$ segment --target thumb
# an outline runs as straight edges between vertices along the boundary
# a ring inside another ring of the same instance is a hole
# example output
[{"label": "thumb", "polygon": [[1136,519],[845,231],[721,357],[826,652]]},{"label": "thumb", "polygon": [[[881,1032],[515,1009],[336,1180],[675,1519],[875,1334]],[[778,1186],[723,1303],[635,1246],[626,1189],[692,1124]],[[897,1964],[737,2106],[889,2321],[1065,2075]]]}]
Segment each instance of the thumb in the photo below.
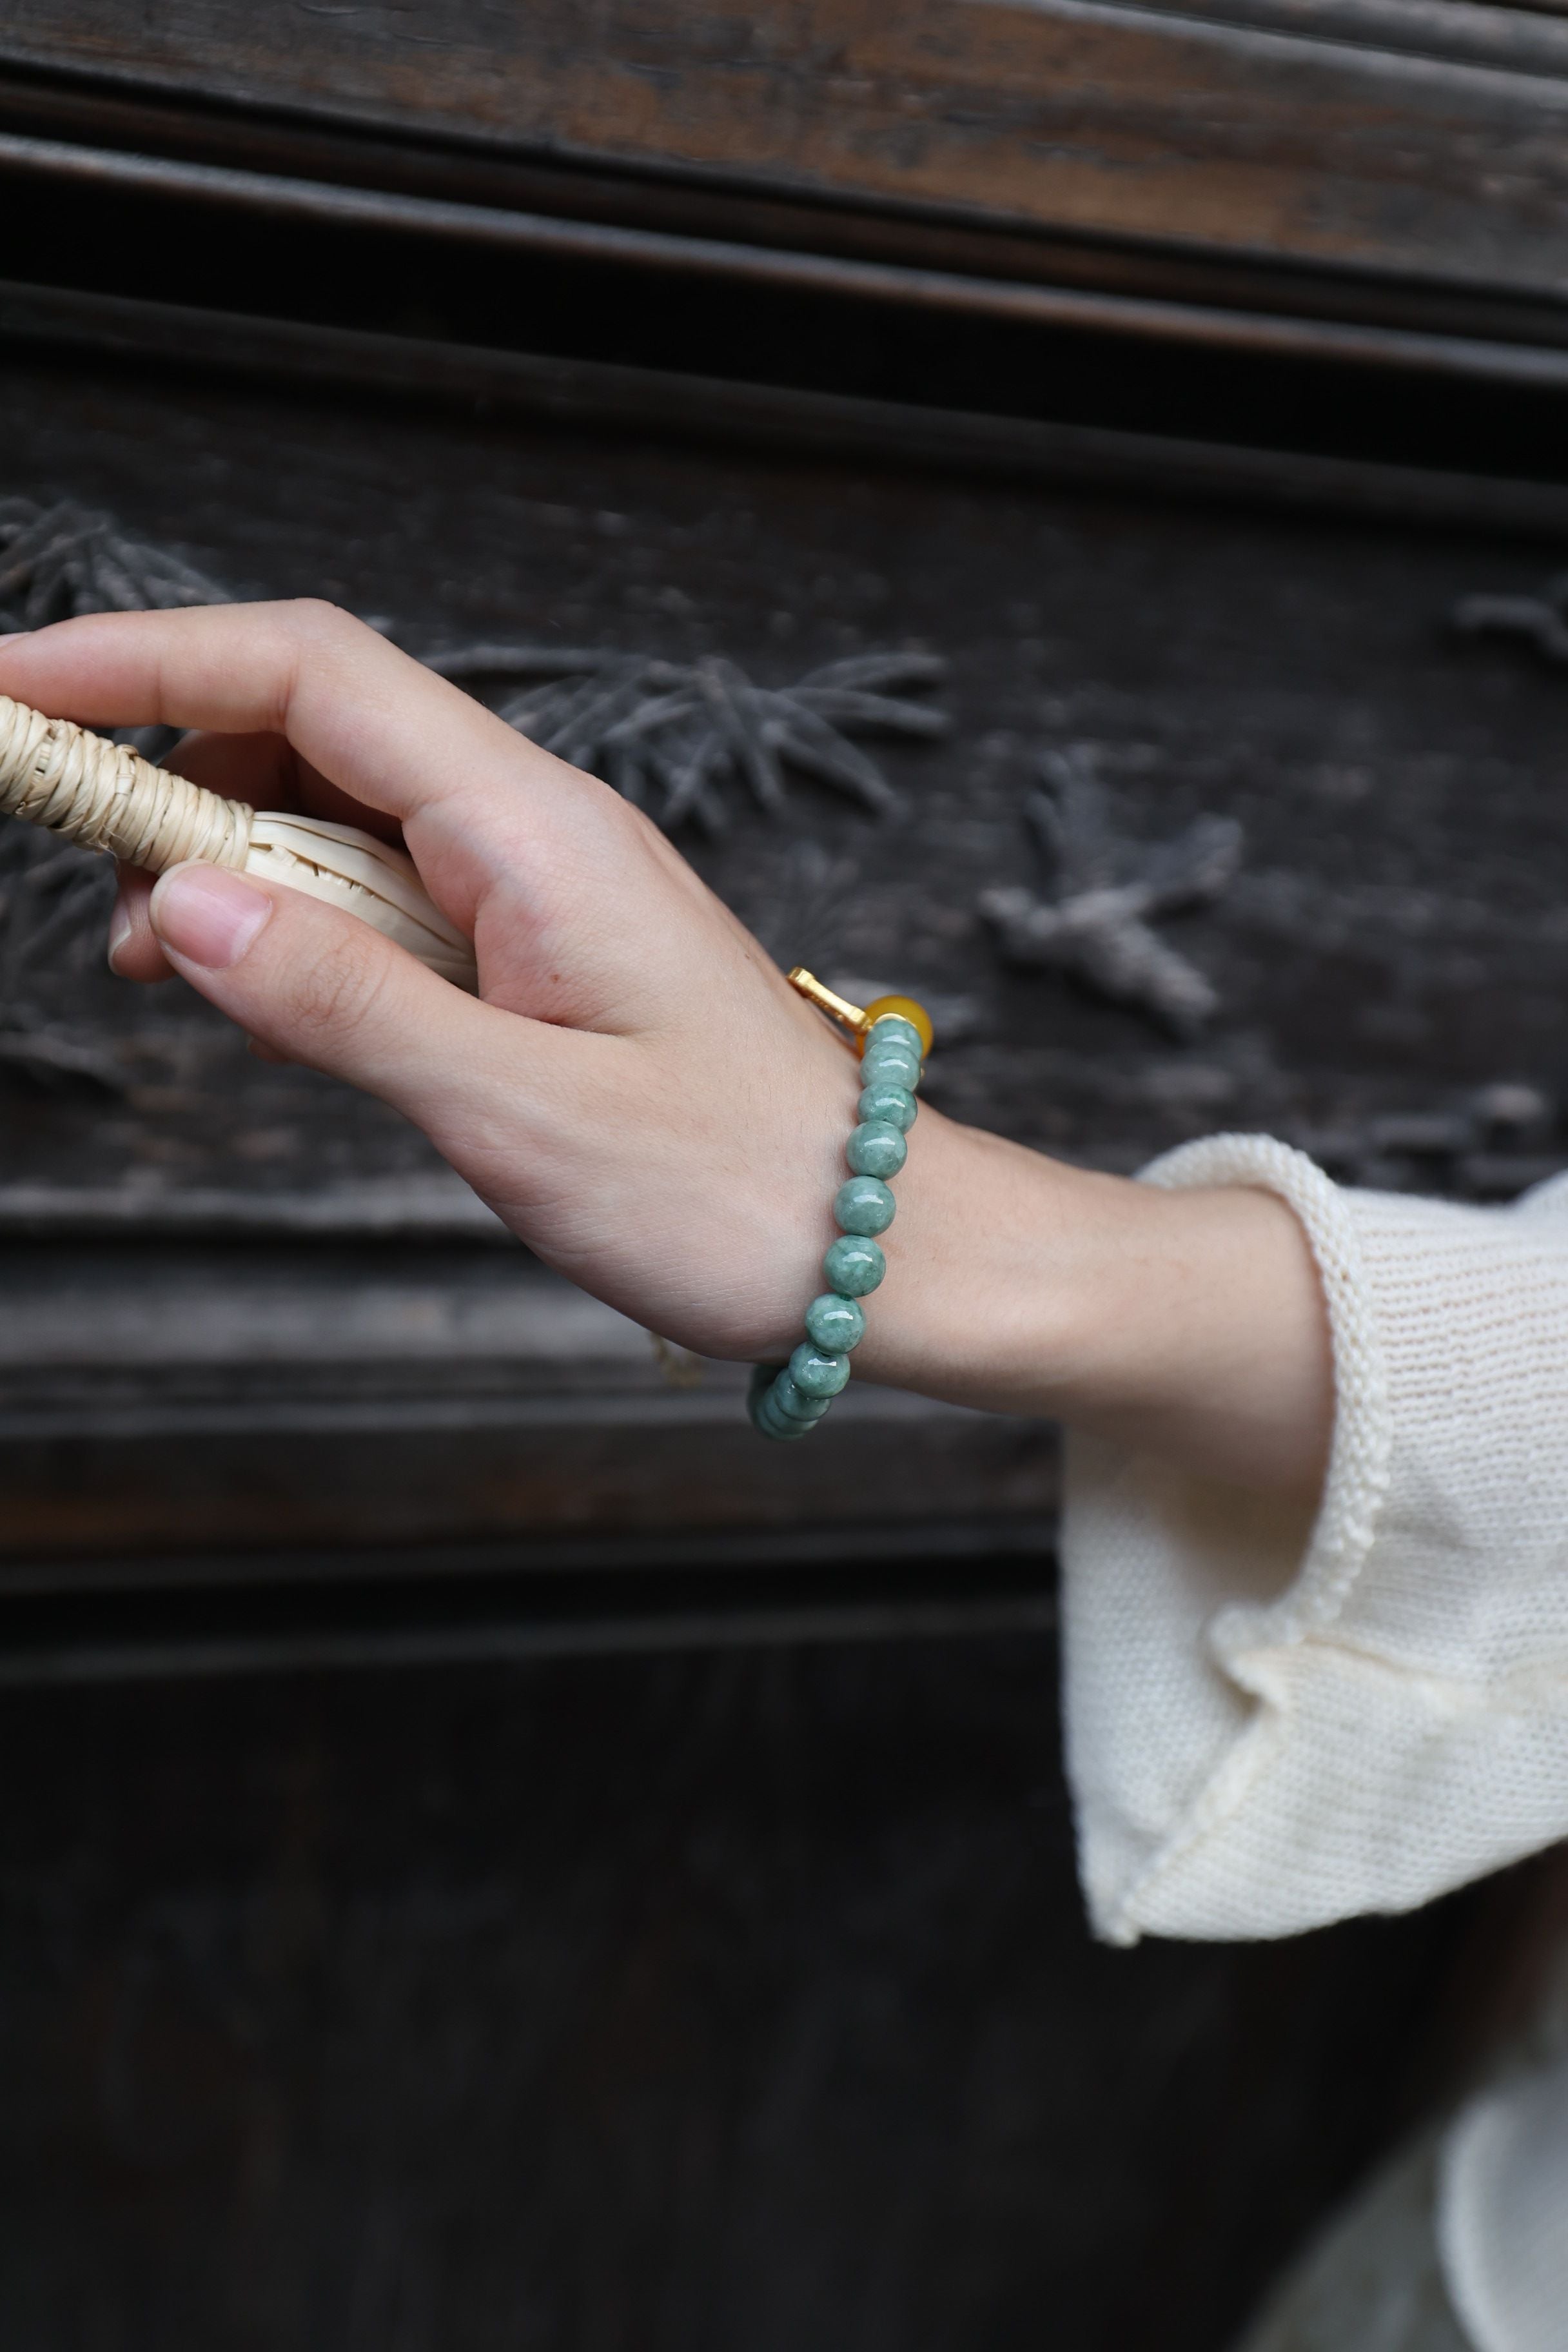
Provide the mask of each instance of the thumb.
[{"label": "thumb", "polygon": [[538,1024],[468,996],[363,921],[295,890],[201,863],[187,863],[162,876],[153,892],[149,910],[153,929],[169,961],[195,988],[274,1054],[352,1083],[386,1100],[429,1131],[448,1129],[479,1073],[493,1067],[499,1055],[515,1080]]}]

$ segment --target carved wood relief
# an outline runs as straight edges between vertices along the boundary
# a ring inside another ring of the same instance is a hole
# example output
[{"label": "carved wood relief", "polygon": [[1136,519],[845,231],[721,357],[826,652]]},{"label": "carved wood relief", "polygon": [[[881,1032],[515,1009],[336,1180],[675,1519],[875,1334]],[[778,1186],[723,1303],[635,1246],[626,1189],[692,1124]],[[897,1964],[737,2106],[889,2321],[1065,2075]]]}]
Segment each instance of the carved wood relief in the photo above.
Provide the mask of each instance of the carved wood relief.
[{"label": "carved wood relief", "polygon": [[[5,428],[14,486],[116,502],[131,529],[247,593],[329,593],[416,645],[518,635],[548,646],[645,647],[672,666],[733,660],[767,689],[886,648],[951,667],[946,740],[879,747],[901,809],[880,818],[802,777],[778,811],[735,803],[721,837],[682,832],[693,856],[779,956],[865,983],[900,971],[942,1001],[947,1016],[931,1084],[950,1108],[1050,1147],[1121,1167],[1215,1124],[1265,1126],[1305,1143],[1340,1171],[1500,1197],[1557,1164],[1568,964],[1553,778],[1562,685],[1503,645],[1454,635],[1449,608],[1479,580],[1533,588],[1540,566],[1500,545],[1050,495],[876,478],[795,464],[714,462],[605,438],[530,438],[384,416],[371,437],[330,403],[276,410],[243,392],[124,396],[109,416],[86,385],[43,372],[12,376]],[[34,1017],[119,1060],[118,1144],[127,1182],[299,1186],[424,1167],[425,1150],[383,1113],[303,1078],[249,1068],[210,1015],[82,971],[66,923],[43,938],[26,988]],[[1026,812],[1041,756],[1091,763],[1109,824],[1132,847],[1217,819],[1241,826],[1246,854],[1221,898],[1173,918],[1163,934],[1215,993],[1217,1008],[1185,1042],[1072,974],[999,961],[983,908],[996,889],[1051,887]],[[80,1183],[98,1113],[62,1098],[18,1101],[6,1181]],[[24,929],[64,878],[55,870],[12,898]]]}]

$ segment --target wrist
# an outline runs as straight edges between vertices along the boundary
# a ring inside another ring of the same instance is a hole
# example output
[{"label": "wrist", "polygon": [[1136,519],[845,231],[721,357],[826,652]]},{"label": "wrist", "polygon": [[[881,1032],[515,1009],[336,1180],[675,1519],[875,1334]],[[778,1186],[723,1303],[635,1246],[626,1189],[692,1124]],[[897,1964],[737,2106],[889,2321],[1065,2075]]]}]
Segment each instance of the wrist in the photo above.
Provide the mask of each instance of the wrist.
[{"label": "wrist", "polygon": [[1113,1256],[1122,1194],[1136,1188],[1056,1162],[994,1135],[951,1121],[926,1106],[911,1136],[909,1160],[896,1185],[899,1215],[887,1239],[889,1275],[874,1299],[867,1336],[855,1356],[858,1374],[949,1401],[991,1410],[1057,1413],[1078,1387],[1087,1352],[1087,1302],[1104,1291],[1105,1261]]},{"label": "wrist", "polygon": [[1308,1496],[1321,1486],[1334,1412],[1331,1349],[1321,1285],[1305,1235],[1292,1211],[1272,1193],[1238,1188],[1171,1192],[1062,1164],[927,1110],[922,1111],[899,1193],[888,1275],[855,1361],[861,1375],[971,1407],[1057,1417],[1206,1475]]}]

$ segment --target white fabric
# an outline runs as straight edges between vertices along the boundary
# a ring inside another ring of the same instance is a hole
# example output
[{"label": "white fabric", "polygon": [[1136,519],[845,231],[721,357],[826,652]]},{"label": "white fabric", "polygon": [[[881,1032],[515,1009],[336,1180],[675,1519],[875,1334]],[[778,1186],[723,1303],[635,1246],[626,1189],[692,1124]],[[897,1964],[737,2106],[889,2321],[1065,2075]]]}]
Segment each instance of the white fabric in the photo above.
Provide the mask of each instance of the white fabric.
[{"label": "white fabric", "polygon": [[[1219,1137],[1168,1155],[1145,1178],[1166,1187],[1251,1184],[1279,1193],[1300,1215],[1318,1259],[1332,1328],[1338,1403],[1329,1480],[1314,1522],[1079,1437],[1070,1442],[1063,1549],[1067,1733],[1086,1895],[1099,1933],[1124,1944],[1147,1932],[1197,1937],[1272,1937],[1364,1911],[1401,1911],[1568,1834],[1568,1182],[1560,1181],[1505,1211],[1338,1190],[1305,1158],[1265,1138]],[[1542,2309],[1526,2263],[1488,2278],[1488,2319],[1466,2321],[1482,2352],[1564,2352],[1568,2301]],[[1447,2165],[1445,2243],[1479,2245],[1491,2226],[1510,2132],[1467,2122],[1473,2154]],[[1556,2210],[1568,2215],[1568,2134],[1528,2141]]]},{"label": "white fabric", "polygon": [[1071,1444],[1064,1543],[1068,1738],[1087,1894],[1100,1932],[1121,1943],[1144,1933],[1246,1937],[1283,1935],[1359,1912],[1404,1910],[1568,1833],[1568,1186],[1505,1212],[1338,1190],[1305,1158],[1268,1139],[1222,1137],[1173,1153],[1148,1172],[1162,1185],[1256,1184],[1278,1192],[1300,1215],[1321,1265],[1332,1327],[1339,1402],[1330,1476],[1315,1524],[1079,1438]]},{"label": "white fabric", "polygon": [[1479,2352],[1559,2352],[1568,2342],[1568,2064],[1559,2064],[1500,2086],[1472,2104],[1449,2132],[1443,2152],[1438,2210],[1438,2241],[1449,2297]]},{"label": "white fabric", "polygon": [[1331,2219],[1278,2283],[1236,2352],[1475,2352],[1474,2340],[1457,2318],[1436,2242],[1435,2211],[1441,2137],[1435,2128],[1404,2149]]}]

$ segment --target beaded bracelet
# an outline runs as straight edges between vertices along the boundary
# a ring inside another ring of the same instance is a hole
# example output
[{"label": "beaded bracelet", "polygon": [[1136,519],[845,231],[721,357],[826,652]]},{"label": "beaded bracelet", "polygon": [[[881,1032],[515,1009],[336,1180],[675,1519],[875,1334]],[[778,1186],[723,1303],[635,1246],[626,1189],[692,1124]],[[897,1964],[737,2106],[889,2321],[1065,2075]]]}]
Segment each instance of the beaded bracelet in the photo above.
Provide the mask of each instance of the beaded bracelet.
[{"label": "beaded bracelet", "polygon": [[784,1367],[760,1364],[753,1369],[747,1405],[753,1426],[767,1438],[787,1442],[809,1434],[850,1378],[850,1353],[865,1333],[865,1314],[859,1302],[881,1283],[887,1264],[878,1239],[892,1223],[897,1207],[888,1181],[902,1168],[907,1155],[906,1137],[917,1116],[915,1092],[933,1035],[925,1009],[908,997],[883,997],[862,1011],[827,990],[808,971],[797,967],[787,975],[798,991],[847,1030],[858,1044],[863,1068],[857,1124],[845,1149],[850,1175],[835,1195],[834,1214],[839,1232],[823,1259],[828,1287],[805,1311],[806,1337]]}]

